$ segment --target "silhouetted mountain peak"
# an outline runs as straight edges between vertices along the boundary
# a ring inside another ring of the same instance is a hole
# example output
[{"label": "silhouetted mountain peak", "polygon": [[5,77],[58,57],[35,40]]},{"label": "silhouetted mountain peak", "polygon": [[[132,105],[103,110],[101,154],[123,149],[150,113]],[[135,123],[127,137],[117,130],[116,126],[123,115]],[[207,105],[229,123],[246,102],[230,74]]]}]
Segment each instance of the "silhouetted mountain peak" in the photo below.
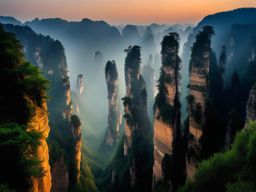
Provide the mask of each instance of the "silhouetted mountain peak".
[{"label": "silhouetted mountain peak", "polygon": [[13,17],[9,16],[0,16],[0,23],[4,24],[8,24],[21,25],[22,23],[20,21]]},{"label": "silhouetted mountain peak", "polygon": [[235,24],[237,23],[246,24],[256,23],[256,8],[239,8],[241,9],[236,9],[229,11],[221,12],[206,16],[198,25],[199,26],[205,25],[206,21],[208,25],[213,25],[218,23],[218,25]]},{"label": "silhouetted mountain peak", "polygon": [[135,44],[139,42],[140,36],[139,32],[136,26],[134,25],[126,25],[122,30],[122,35],[124,40],[127,41],[127,44]]},{"label": "silhouetted mountain peak", "polygon": [[65,20],[60,18],[44,18],[42,19],[36,18],[31,21],[26,22],[25,25],[29,24],[30,23],[39,23],[39,22],[47,24],[52,23],[56,23],[54,24],[61,23],[65,23],[69,22]]},{"label": "silhouetted mountain peak", "polygon": [[84,18],[80,21],[83,22],[94,22],[90,19],[88,18]]}]

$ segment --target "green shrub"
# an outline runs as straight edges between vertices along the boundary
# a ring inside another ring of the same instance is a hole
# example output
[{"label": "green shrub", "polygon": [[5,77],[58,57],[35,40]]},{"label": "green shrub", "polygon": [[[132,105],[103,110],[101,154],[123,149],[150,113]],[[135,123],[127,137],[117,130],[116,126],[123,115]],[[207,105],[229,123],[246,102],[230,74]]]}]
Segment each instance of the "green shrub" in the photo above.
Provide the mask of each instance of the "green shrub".
[{"label": "green shrub", "polygon": [[[19,189],[26,189],[29,185],[26,179],[31,176],[40,177],[44,175],[44,171],[40,165],[40,161],[36,157],[36,151],[37,147],[40,143],[39,139],[40,139],[41,135],[39,133],[31,131],[32,132],[25,131],[23,127],[19,125],[15,124],[6,124],[4,125],[0,125],[0,152],[1,156],[0,161],[0,171],[1,169],[0,180],[1,182],[6,183],[12,188]],[[28,153],[28,149],[32,149],[29,151]]]},{"label": "green shrub", "polygon": [[256,122],[252,123],[252,121],[248,126],[237,134],[233,145],[232,146],[231,150],[221,153],[217,153],[211,158],[200,163],[193,179],[188,179],[184,187],[179,192],[212,192],[216,191],[221,192],[252,191],[256,191],[256,174],[255,176],[256,168],[255,162],[256,156],[255,150],[256,144]]}]

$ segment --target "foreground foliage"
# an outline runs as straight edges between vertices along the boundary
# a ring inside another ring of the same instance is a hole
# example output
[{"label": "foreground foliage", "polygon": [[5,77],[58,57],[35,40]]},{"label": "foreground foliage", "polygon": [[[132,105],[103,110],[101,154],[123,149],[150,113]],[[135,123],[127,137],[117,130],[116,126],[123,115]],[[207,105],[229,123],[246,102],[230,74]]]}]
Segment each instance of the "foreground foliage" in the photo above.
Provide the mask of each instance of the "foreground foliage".
[{"label": "foreground foliage", "polygon": [[235,192],[242,191],[247,192],[256,191],[256,166],[255,162],[256,158],[256,122],[251,122],[248,126],[237,134],[234,142],[232,146],[231,150],[221,153],[217,153],[211,158],[200,163],[193,180],[187,180],[186,185],[179,192],[216,192],[214,191],[223,192]]}]

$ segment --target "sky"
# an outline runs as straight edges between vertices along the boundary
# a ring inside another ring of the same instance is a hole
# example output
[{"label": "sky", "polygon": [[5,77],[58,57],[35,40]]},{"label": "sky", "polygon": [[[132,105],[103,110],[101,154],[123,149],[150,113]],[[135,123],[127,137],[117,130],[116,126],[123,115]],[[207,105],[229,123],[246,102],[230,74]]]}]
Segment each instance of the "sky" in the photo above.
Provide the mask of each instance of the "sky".
[{"label": "sky", "polygon": [[69,20],[78,21],[84,18],[89,18],[95,20],[103,20],[113,24],[124,24],[128,23],[137,24],[162,23],[168,24],[181,23],[196,23],[201,20],[204,16],[218,12],[244,7],[256,7],[256,0],[0,0],[0,15],[13,16],[23,21],[31,20],[34,18],[48,18],[57,17]]}]

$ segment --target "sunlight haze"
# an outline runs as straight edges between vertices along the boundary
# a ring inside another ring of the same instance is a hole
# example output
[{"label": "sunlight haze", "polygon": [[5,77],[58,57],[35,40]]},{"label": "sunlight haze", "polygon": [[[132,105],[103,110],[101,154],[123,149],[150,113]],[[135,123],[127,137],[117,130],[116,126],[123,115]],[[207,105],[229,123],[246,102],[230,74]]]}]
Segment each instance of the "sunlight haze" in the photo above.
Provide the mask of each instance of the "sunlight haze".
[{"label": "sunlight haze", "polygon": [[130,23],[145,24],[154,22],[161,23],[196,23],[206,15],[222,11],[234,9],[241,7],[255,7],[255,0],[179,0],[131,0],[127,1],[123,0],[75,0],[71,1],[63,0],[17,0],[0,0],[0,11],[1,15],[11,15],[23,20],[30,20],[36,17],[41,18],[58,17],[69,20],[80,20],[83,18],[89,18],[95,20],[104,20],[110,23],[117,24]]}]

